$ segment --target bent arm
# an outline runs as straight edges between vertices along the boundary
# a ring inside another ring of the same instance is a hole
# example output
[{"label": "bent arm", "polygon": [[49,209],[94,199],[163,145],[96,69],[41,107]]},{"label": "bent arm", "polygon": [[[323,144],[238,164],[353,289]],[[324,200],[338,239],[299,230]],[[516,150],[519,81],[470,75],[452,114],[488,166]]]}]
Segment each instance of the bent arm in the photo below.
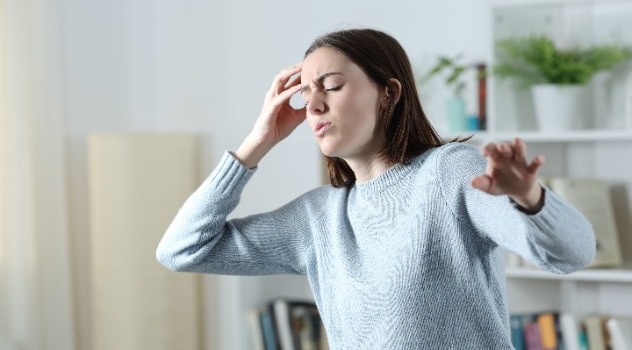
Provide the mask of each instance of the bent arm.
[{"label": "bent arm", "polygon": [[301,231],[293,219],[294,207],[288,206],[273,212],[227,221],[227,217],[237,206],[242,190],[255,171],[243,165],[227,152],[212,173],[204,182],[185,202],[173,220],[159,244],[156,253],[157,259],[166,267],[175,271],[180,271],[238,275],[253,275],[295,273],[303,273],[303,248]]}]

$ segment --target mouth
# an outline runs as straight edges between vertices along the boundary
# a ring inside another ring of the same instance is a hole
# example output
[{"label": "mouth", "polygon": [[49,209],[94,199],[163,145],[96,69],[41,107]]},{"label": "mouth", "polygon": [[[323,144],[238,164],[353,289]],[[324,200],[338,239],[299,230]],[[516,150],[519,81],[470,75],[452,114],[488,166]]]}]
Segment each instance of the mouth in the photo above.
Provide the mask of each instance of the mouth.
[{"label": "mouth", "polygon": [[319,137],[324,135],[328,129],[332,126],[332,123],[327,121],[320,121],[318,122],[317,122],[313,129],[314,131],[315,136]]}]

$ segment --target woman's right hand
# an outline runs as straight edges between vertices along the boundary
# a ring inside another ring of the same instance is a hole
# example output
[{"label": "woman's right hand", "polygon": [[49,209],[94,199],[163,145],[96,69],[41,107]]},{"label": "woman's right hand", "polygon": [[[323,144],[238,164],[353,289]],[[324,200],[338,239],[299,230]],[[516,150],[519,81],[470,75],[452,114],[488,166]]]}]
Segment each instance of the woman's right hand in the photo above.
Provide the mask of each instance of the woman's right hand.
[{"label": "woman's right hand", "polygon": [[299,124],[305,120],[305,108],[297,109],[293,108],[289,103],[292,96],[300,91],[301,87],[299,74],[302,68],[302,63],[292,66],[284,69],[276,75],[270,88],[266,94],[262,110],[254,125],[252,130],[234,154],[241,163],[251,168],[255,167],[267,152],[278,143],[289,135]]}]

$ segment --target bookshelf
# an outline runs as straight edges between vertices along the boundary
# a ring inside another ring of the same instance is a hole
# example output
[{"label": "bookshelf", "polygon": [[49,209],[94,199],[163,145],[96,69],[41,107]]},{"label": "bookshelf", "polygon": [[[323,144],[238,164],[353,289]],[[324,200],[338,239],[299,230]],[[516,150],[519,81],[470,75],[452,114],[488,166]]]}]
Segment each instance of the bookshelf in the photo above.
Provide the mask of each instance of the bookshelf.
[{"label": "bookshelf", "polygon": [[508,278],[523,279],[548,280],[569,281],[598,282],[627,283],[632,283],[632,266],[622,266],[624,267],[613,269],[587,269],[566,275],[560,275],[535,269],[508,267],[506,269],[506,275]]},{"label": "bookshelf", "polygon": [[[473,142],[496,141],[506,141],[518,136],[528,143],[531,154],[544,153],[547,159],[543,175],[570,175],[603,178],[614,182],[621,190],[617,200],[625,204],[632,196],[632,162],[623,160],[629,159],[632,152],[632,129],[623,129],[624,119],[622,110],[608,111],[607,122],[590,129],[561,132],[542,132],[535,129],[533,110],[528,107],[530,97],[515,91],[514,87],[501,84],[489,79],[489,97],[488,130],[475,135]],[[614,269],[590,269],[567,275],[557,275],[531,269],[519,268],[508,268],[506,276],[510,311],[564,310],[585,314],[596,312],[601,314],[625,312],[632,316],[631,298],[632,292],[632,244],[631,205],[618,206],[619,228],[626,241],[622,242],[627,248],[624,252],[625,266]],[[232,332],[226,348],[248,348],[249,343],[243,335],[245,314],[250,308],[259,306],[277,296],[288,296],[287,288],[297,288],[296,297],[310,298],[309,286],[302,277],[285,276],[268,278],[230,279],[233,287],[223,292],[227,299],[236,296],[235,306],[225,305],[228,310],[224,313],[235,319],[230,324],[243,325],[227,331]],[[525,12],[532,17],[553,18],[561,11],[560,7],[578,7],[578,16],[590,17],[592,12],[601,12],[603,7],[622,6],[629,17],[632,13],[631,1],[609,0],[601,1],[569,0],[495,0],[491,2],[492,21],[496,20],[498,11],[516,11],[526,6],[534,11]],[[513,33],[529,29],[529,25],[537,22],[530,17],[524,21],[503,21],[504,25],[518,26],[507,31],[495,25],[492,35],[496,36],[498,32]],[[588,25],[573,35],[594,40],[600,40],[591,31],[604,32],[596,25]],[[598,100],[594,109],[602,108],[603,100]],[[554,26],[549,25],[542,27],[553,32]],[[446,134],[448,139],[455,135]]]},{"label": "bookshelf", "polygon": [[[485,141],[510,141],[517,136],[526,142],[532,143],[551,143],[555,144],[576,143],[605,142],[627,141],[632,143],[632,129],[628,130],[616,130],[593,129],[589,130],[573,130],[562,132],[517,131],[513,132],[509,131],[490,132],[486,131],[475,132],[473,137],[480,142]],[[464,136],[469,135],[465,132],[457,134],[451,133],[446,135],[446,139],[452,139],[458,136]]]},{"label": "bookshelf", "polygon": [[[612,184],[612,197],[623,256],[623,265],[611,268],[590,268],[567,275],[558,275],[530,268],[508,266],[506,270],[508,302],[511,313],[537,312],[552,310],[572,313],[582,316],[593,315],[632,316],[632,204],[632,157],[632,130],[624,107],[625,87],[621,80],[632,73],[632,64],[627,64],[610,74],[600,74],[591,81],[593,117],[590,128],[558,132],[538,131],[528,90],[521,90],[509,81],[489,80],[489,96],[488,130],[476,133],[472,142],[506,141],[519,137],[528,143],[529,154],[544,153],[547,160],[541,172],[543,176],[572,176],[603,179]],[[492,33],[494,41],[514,35],[547,34],[557,42],[576,44],[614,43],[632,45],[632,38],[618,34],[632,31],[632,23],[626,23],[623,19],[632,17],[632,1],[609,0],[603,1],[571,0],[513,0],[515,1],[492,1]]]}]

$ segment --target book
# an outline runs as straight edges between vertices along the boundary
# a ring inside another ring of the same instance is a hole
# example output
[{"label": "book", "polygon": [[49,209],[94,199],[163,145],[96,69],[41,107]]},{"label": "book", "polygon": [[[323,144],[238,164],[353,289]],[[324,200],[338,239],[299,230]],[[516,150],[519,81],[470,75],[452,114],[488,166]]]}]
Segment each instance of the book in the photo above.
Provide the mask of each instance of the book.
[{"label": "book", "polygon": [[515,350],[632,350],[632,317],[614,317],[594,314],[583,318],[569,312],[547,311],[542,311],[531,313],[510,313],[510,332],[512,345]]},{"label": "book", "polygon": [[595,233],[597,243],[596,250],[596,256],[590,267],[612,267],[621,265],[623,261],[610,190],[610,186],[606,181],[598,179],[567,177],[552,177],[545,182],[551,190],[565,199],[582,213],[592,225]]},{"label": "book", "polygon": [[607,320],[606,326],[611,339],[611,350],[632,350],[632,318],[626,318],[612,317]]},{"label": "book", "polygon": [[517,314],[510,314],[510,332],[512,344],[515,350],[526,350],[523,326],[523,315]]},{"label": "book", "polygon": [[327,340],[324,328],[319,312],[315,303],[311,301],[301,300],[291,300],[283,298],[278,298],[270,303],[270,308],[274,314],[274,320],[277,334],[281,350],[324,350],[328,348]]},{"label": "book", "polygon": [[568,313],[562,313],[559,315],[559,319],[564,345],[564,350],[581,350],[583,349],[580,344],[580,327],[579,323],[577,319],[574,314]]},{"label": "book", "polygon": [[604,318],[602,316],[594,315],[585,318],[583,322],[585,326],[588,342],[588,348],[591,350],[607,350],[607,343]]},{"label": "book", "polygon": [[300,305],[291,309],[291,318],[295,348],[303,350],[316,350],[321,348],[320,343],[322,339],[321,334],[324,333],[319,313],[315,305],[313,304],[309,304],[307,305]]},{"label": "book", "polygon": [[539,331],[542,349],[545,350],[558,350],[558,328],[559,328],[556,324],[558,323],[557,314],[552,312],[544,312],[537,315],[536,321],[539,328]]},{"label": "book", "polygon": [[265,344],[265,340],[262,327],[261,318],[262,311],[258,309],[251,309],[248,314],[248,320],[249,320],[252,338],[253,350],[266,350]]},{"label": "book", "polygon": [[275,327],[273,323],[273,319],[268,311],[269,310],[261,311],[259,320],[264,342],[264,346],[265,350],[277,350],[280,348],[278,344],[278,340]]},{"label": "book", "polygon": [[272,308],[274,317],[275,323],[276,328],[281,350],[294,350],[294,343],[291,326],[289,306],[289,301],[285,299],[277,299],[271,303]]},{"label": "book", "polygon": [[525,346],[527,350],[544,350],[542,346],[542,341],[541,339],[539,326],[535,320],[526,323],[524,326]]},{"label": "book", "polygon": [[542,350],[541,343],[540,330],[537,321],[538,313],[514,313],[510,315],[510,327],[512,346],[517,350]]},{"label": "book", "polygon": [[589,348],[586,330],[585,326],[582,324],[580,328],[579,337],[579,345],[581,350],[589,350]]},{"label": "book", "polygon": [[487,128],[487,68],[485,63],[476,63],[477,74],[478,110],[479,126],[479,130],[486,130]]}]

